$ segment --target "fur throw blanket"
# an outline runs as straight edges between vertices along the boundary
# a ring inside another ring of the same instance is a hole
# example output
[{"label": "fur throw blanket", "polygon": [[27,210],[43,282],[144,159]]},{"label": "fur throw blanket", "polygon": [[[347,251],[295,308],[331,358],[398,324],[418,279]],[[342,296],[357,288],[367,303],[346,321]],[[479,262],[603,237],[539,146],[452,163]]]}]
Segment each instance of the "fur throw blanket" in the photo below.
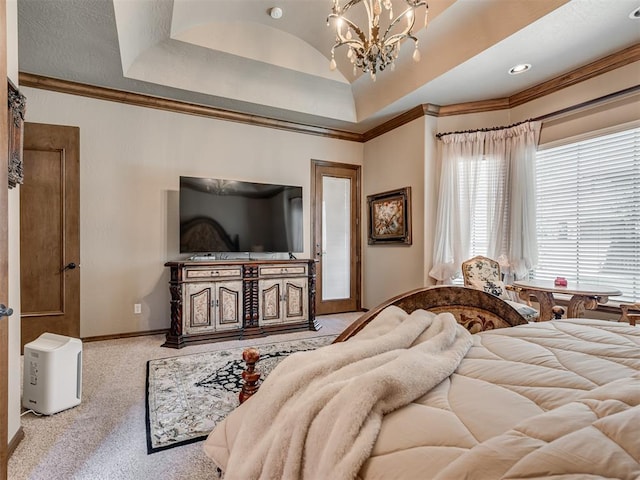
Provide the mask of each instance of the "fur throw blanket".
[{"label": "fur throw blanket", "polygon": [[225,474],[225,480],[279,479],[353,479],[370,454],[380,429],[382,417],[420,397],[453,373],[472,344],[471,335],[448,313],[439,314],[418,310],[409,315],[398,307],[388,307],[354,338],[346,342],[333,344],[314,351],[296,353],[283,360],[267,378],[256,395],[248,402],[256,408],[249,408],[233,445]]}]

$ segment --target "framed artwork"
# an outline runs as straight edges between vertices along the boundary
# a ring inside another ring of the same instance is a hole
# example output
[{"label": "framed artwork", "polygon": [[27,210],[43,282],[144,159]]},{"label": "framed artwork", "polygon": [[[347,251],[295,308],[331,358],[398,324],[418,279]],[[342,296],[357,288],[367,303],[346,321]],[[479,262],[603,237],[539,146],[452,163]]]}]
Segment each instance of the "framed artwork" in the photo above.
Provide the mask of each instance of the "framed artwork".
[{"label": "framed artwork", "polygon": [[412,241],[411,234],[411,187],[406,187],[395,190],[367,196],[369,224],[368,239],[368,244],[400,244],[411,245]]},{"label": "framed artwork", "polygon": [[18,184],[23,184],[23,137],[26,98],[18,90],[12,82],[8,79],[8,123],[9,133],[8,137],[9,143],[9,157],[8,176],[9,188],[13,188]]}]

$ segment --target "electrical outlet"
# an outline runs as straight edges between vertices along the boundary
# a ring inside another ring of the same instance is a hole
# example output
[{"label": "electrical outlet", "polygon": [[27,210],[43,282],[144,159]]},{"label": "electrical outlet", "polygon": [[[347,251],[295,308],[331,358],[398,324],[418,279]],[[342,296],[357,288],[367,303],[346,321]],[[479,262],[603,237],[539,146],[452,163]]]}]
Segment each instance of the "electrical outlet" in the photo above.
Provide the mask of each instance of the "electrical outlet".
[{"label": "electrical outlet", "polygon": [[141,314],[141,304],[137,303],[135,304],[134,305],[134,314]]}]

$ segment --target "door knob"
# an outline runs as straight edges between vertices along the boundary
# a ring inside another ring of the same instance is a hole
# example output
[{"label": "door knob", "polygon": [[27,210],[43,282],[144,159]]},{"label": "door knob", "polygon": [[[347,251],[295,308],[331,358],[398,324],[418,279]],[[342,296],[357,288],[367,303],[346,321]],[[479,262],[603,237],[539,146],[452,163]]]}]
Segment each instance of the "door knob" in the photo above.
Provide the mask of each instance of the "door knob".
[{"label": "door knob", "polygon": [[7,317],[11,316],[13,313],[13,309],[11,308],[6,307],[4,304],[0,304],[0,317],[6,316]]},{"label": "door knob", "polygon": [[67,270],[72,270],[76,268],[78,266],[73,262],[72,262],[68,264],[62,269],[62,273],[63,272]]}]

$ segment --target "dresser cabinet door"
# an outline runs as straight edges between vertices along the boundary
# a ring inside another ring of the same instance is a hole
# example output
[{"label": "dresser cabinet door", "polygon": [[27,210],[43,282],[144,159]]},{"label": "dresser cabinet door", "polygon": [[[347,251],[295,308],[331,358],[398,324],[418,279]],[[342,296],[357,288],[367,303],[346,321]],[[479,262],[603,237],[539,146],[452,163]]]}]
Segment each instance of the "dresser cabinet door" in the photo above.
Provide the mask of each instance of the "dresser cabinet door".
[{"label": "dresser cabinet door", "polygon": [[295,323],[307,320],[308,316],[308,278],[292,278],[290,279],[264,279],[259,281],[259,325],[266,325],[288,323]]},{"label": "dresser cabinet door", "polygon": [[283,299],[284,323],[299,322],[308,319],[308,279],[304,278],[291,279],[283,280],[284,295]]},{"label": "dresser cabinet door", "polygon": [[216,330],[225,330],[238,329],[242,327],[243,311],[243,285],[242,281],[232,281],[228,282],[222,282],[216,283],[215,320],[215,326]]},{"label": "dresser cabinet door", "polygon": [[264,325],[277,324],[282,323],[283,319],[282,308],[282,280],[259,280],[259,324]]},{"label": "dresser cabinet door", "polygon": [[184,285],[185,294],[184,299],[185,303],[184,308],[184,320],[183,331],[188,334],[194,334],[215,331],[215,325],[212,306],[215,305],[215,295],[216,287],[215,283],[193,283]]}]

